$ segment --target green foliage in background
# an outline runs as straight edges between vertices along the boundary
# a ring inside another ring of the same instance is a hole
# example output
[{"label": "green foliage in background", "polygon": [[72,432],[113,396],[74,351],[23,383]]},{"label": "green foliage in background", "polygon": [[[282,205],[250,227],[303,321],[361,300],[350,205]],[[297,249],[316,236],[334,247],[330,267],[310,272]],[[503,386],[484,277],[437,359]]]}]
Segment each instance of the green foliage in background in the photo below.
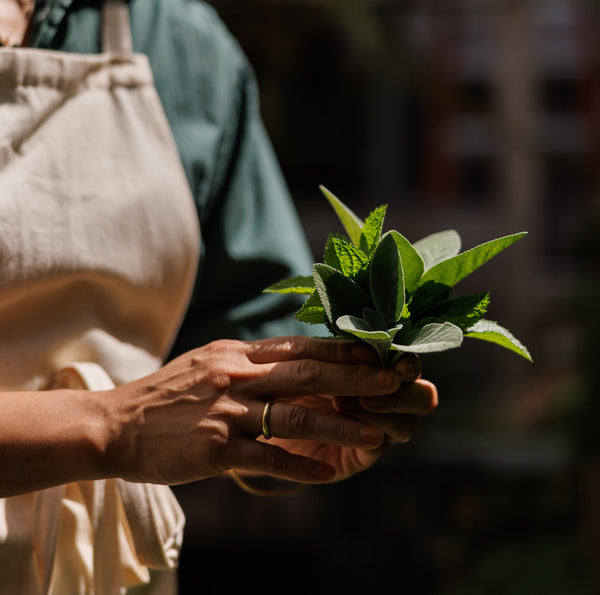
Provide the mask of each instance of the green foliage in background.
[{"label": "green foliage in background", "polygon": [[393,230],[382,233],[387,205],[379,206],[363,221],[328,190],[321,186],[321,190],[332,206],[348,235],[331,234],[326,244],[322,263],[314,263],[312,276],[292,277],[265,288],[265,292],[306,294],[308,298],[296,315],[297,320],[312,324],[325,324],[334,337],[348,338],[368,343],[376,349],[384,365],[390,365],[404,352],[420,353],[437,352],[461,346],[464,336],[496,343],[532,361],[530,353],[510,332],[497,323],[483,318],[491,300],[487,292],[451,297],[451,291],[456,284],[500,252],[525,236],[524,232],[495,239],[461,253],[461,238],[455,230],[446,230],[428,236],[412,244],[398,232]]}]

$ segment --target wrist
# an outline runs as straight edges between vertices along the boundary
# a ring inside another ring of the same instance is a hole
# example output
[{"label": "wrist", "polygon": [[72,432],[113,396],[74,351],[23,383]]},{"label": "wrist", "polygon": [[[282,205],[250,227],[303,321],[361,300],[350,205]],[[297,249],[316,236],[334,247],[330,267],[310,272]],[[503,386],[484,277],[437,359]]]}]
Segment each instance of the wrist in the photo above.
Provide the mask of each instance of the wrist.
[{"label": "wrist", "polygon": [[[90,429],[87,445],[89,449],[90,459],[94,472],[103,478],[116,477],[136,482],[135,471],[130,461],[136,458],[131,455],[134,449],[129,443],[133,441],[127,437],[133,415],[131,401],[125,391],[124,386],[102,391],[87,392],[87,397],[91,402],[87,404],[93,425]],[[85,390],[82,398],[86,399]]]},{"label": "wrist", "polygon": [[83,455],[85,469],[81,470],[92,479],[103,479],[121,476],[114,455],[118,432],[117,415],[115,411],[113,389],[104,391],[74,391],[73,399],[79,412],[79,418],[75,420],[79,424],[78,436],[79,447]]}]

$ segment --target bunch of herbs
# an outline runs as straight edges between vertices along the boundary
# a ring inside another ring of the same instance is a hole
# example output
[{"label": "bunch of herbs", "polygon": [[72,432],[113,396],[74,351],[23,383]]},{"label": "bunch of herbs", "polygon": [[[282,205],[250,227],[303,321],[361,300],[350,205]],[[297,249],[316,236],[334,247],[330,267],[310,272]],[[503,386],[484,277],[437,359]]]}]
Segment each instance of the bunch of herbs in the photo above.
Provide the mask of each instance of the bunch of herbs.
[{"label": "bunch of herbs", "polygon": [[454,285],[525,235],[525,231],[492,240],[461,253],[461,238],[455,230],[447,230],[432,234],[412,244],[396,230],[382,232],[387,205],[378,207],[363,221],[322,185],[321,190],[335,211],[347,234],[331,234],[327,240],[322,263],[313,264],[312,275],[289,278],[266,288],[264,292],[305,294],[309,297],[295,316],[298,320],[311,324],[324,324],[334,337],[351,339],[368,343],[378,352],[382,365],[390,367],[405,351],[418,354],[443,351],[461,346],[464,337],[486,340],[510,350],[531,361],[528,349],[506,329],[497,323],[484,318],[490,302],[489,292],[451,296]]}]

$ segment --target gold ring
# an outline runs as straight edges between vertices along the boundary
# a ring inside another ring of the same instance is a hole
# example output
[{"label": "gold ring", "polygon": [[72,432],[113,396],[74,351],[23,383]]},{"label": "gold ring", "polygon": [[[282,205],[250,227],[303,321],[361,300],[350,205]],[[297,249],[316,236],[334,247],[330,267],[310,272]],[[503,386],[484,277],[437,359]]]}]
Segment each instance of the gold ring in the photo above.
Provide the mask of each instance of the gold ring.
[{"label": "gold ring", "polygon": [[262,431],[264,438],[268,440],[272,437],[269,426],[269,416],[272,404],[272,401],[268,401],[265,405],[263,410],[262,419]]}]

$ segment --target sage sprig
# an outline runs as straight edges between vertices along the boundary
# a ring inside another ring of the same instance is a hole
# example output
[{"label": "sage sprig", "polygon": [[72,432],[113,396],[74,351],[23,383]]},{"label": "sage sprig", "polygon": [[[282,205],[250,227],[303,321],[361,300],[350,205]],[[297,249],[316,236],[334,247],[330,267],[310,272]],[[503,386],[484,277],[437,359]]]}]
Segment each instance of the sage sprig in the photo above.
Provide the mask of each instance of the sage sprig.
[{"label": "sage sprig", "polygon": [[490,303],[490,296],[487,292],[451,297],[452,287],[506,248],[525,236],[525,231],[492,240],[461,253],[461,238],[455,230],[447,230],[432,234],[412,244],[396,230],[382,232],[387,205],[379,206],[363,221],[324,186],[321,190],[335,211],[347,234],[330,234],[326,244],[322,263],[314,263],[311,275],[286,279],[266,288],[264,292],[305,294],[309,297],[295,316],[298,320],[311,324],[325,324],[334,337],[347,338],[368,343],[378,352],[383,365],[391,365],[403,352],[424,353],[443,351],[461,346],[464,336],[489,341],[514,352],[532,361],[528,349],[506,329],[484,317]]}]

